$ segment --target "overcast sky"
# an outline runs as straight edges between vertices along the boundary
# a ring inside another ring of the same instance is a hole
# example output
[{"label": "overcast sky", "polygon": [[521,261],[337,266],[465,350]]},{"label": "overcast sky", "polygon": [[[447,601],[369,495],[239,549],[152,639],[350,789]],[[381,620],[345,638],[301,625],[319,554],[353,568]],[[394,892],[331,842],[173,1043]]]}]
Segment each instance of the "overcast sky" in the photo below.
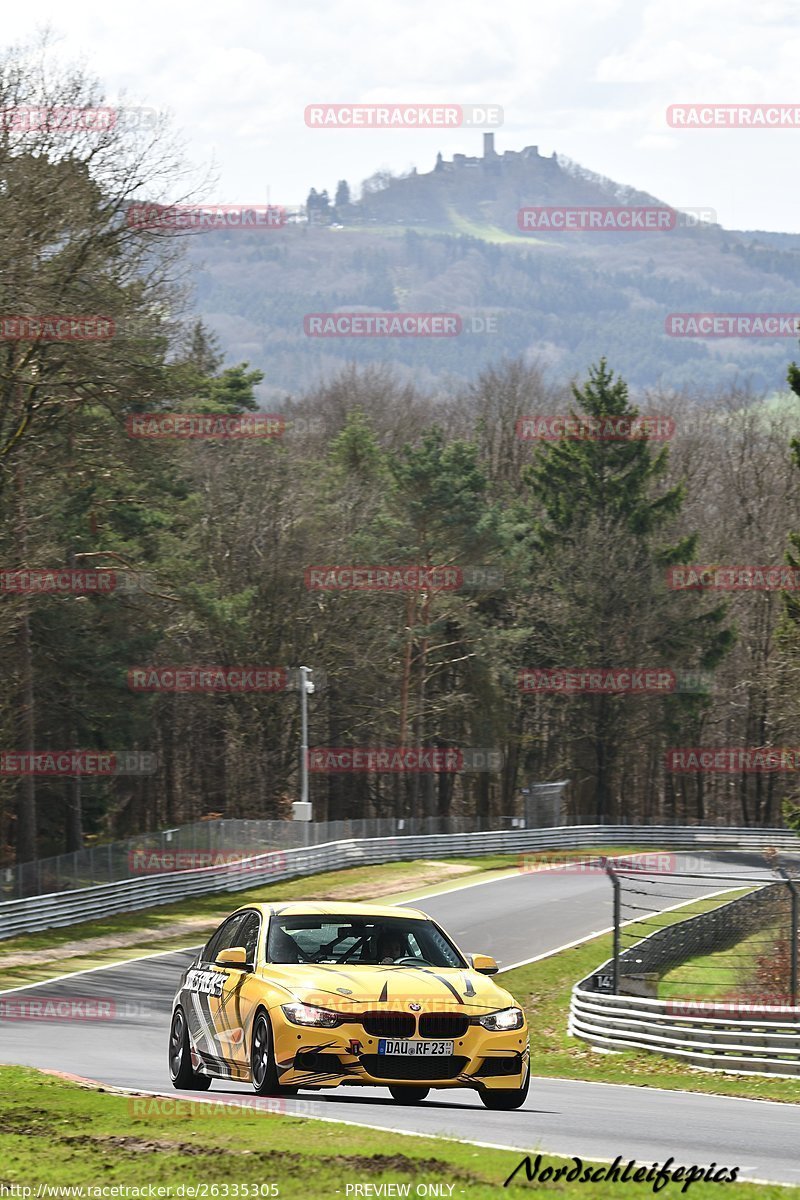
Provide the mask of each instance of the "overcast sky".
[{"label": "overcast sky", "polygon": [[726,228],[800,231],[796,174],[800,128],[681,130],[668,128],[665,109],[674,103],[800,103],[800,4],[786,0],[584,0],[508,0],[500,5],[463,0],[284,0],[142,0],[119,7],[104,0],[38,0],[4,7],[4,42],[25,40],[49,22],[64,57],[81,57],[115,100],[123,89],[133,101],[170,111],[192,163],[216,163],[218,183],[206,199],[228,203],[301,203],[311,186],[333,190],[341,177],[354,187],[379,168],[431,170],[437,152],[480,154],[482,134],[473,130],[339,130],[306,128],[305,105],[318,102],[434,102],[502,105],[505,119],[495,138],[498,151],[538,143],[541,153],[559,152],[602,174],[652,193],[674,206],[712,208]]}]

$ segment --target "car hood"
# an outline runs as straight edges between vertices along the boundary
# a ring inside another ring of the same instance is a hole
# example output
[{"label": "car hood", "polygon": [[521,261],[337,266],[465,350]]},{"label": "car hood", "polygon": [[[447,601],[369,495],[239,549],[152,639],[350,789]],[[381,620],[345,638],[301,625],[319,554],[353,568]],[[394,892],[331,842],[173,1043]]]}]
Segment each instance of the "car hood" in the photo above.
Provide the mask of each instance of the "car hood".
[{"label": "car hood", "polygon": [[427,1011],[491,1011],[515,1004],[512,996],[485,976],[467,969],[382,966],[337,967],[323,964],[281,965],[271,964],[262,970],[263,978],[282,987],[297,1001],[336,1010],[347,1011],[354,1006],[386,1005],[390,1007],[418,1003]]}]

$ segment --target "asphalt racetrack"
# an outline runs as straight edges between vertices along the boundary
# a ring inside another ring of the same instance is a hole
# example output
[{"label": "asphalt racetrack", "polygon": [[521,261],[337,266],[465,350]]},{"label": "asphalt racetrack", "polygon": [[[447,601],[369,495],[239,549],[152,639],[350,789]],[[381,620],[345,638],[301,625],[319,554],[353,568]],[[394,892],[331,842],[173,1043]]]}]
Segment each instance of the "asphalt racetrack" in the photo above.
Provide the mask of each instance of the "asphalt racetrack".
[{"label": "asphalt racetrack", "polygon": [[[285,1112],[429,1134],[443,1134],[478,1143],[610,1160],[619,1155],[648,1164],[674,1158],[675,1164],[739,1166],[741,1177],[799,1185],[800,1181],[800,1109],[792,1105],[699,1094],[536,1077],[536,1044],[531,1038],[532,1081],[525,1107],[515,1112],[489,1112],[469,1089],[434,1092],[420,1106],[397,1105],[383,1088],[342,1088],[329,1092],[306,1092],[277,1102]],[[0,1061],[69,1072],[111,1085],[189,1099],[194,1093],[173,1091],[167,1069],[167,1043],[172,1001],[182,967],[192,958],[192,950],[155,956],[14,991],[14,997],[93,998],[113,1001],[114,1018],[106,1022],[0,1021]],[[603,875],[538,871],[465,887],[411,903],[438,919],[465,951],[493,953],[503,969],[606,929],[612,924],[611,886]],[[196,1094],[200,1100],[254,1097],[248,1085],[214,1081],[210,1091]],[[717,891],[724,881],[723,855],[693,857],[687,869],[721,873],[720,884],[708,880],[708,892]],[[767,878],[763,868],[741,855],[735,857],[735,874]],[[235,906],[235,898],[220,898],[220,919]]]}]

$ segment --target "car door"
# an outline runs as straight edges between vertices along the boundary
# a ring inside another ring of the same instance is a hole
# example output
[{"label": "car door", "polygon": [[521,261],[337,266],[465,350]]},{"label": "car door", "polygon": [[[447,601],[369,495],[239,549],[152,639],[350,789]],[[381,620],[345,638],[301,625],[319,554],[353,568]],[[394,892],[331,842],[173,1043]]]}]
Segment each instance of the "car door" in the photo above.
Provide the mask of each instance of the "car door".
[{"label": "car door", "polygon": [[[246,913],[236,913],[225,921],[206,944],[195,966],[188,971],[183,988],[183,996],[191,1042],[196,1052],[213,1069],[222,1069],[229,1061],[226,1038],[230,1025],[228,1014],[232,999],[229,968],[216,965],[216,957],[220,950],[241,944],[237,941]],[[223,1069],[222,1074],[230,1074]]]},{"label": "car door", "polygon": [[[243,946],[247,954],[247,963],[244,968],[228,965],[217,965],[217,970],[227,972],[227,980],[223,987],[217,1021],[217,1037],[220,1056],[238,1077],[247,1077],[250,1068],[249,1057],[250,1035],[255,1010],[263,988],[255,971],[261,952],[262,919],[258,911],[252,910],[245,913],[231,946]],[[217,954],[224,947],[216,947]]]}]

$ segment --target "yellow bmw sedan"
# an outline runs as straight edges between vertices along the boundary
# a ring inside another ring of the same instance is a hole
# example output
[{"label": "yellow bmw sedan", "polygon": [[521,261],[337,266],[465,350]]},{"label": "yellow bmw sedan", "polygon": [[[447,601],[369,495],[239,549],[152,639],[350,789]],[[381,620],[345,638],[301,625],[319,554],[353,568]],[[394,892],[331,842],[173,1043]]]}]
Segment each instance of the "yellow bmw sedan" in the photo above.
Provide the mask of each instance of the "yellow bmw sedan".
[{"label": "yellow bmw sedan", "polygon": [[512,996],[487,977],[498,972],[494,959],[484,955],[464,955],[435,921],[419,910],[378,905],[299,903],[248,905],[226,918],[185,973],[174,1000],[169,1042],[169,1071],[175,1088],[207,1089],[213,1078],[250,1081],[259,1095],[288,1095],[297,1091],[350,1085],[385,1086],[397,1102],[412,1103],[423,1100],[432,1088],[472,1087],[488,1109],[516,1109],[524,1103],[529,1087],[529,1042],[525,1015]]}]

